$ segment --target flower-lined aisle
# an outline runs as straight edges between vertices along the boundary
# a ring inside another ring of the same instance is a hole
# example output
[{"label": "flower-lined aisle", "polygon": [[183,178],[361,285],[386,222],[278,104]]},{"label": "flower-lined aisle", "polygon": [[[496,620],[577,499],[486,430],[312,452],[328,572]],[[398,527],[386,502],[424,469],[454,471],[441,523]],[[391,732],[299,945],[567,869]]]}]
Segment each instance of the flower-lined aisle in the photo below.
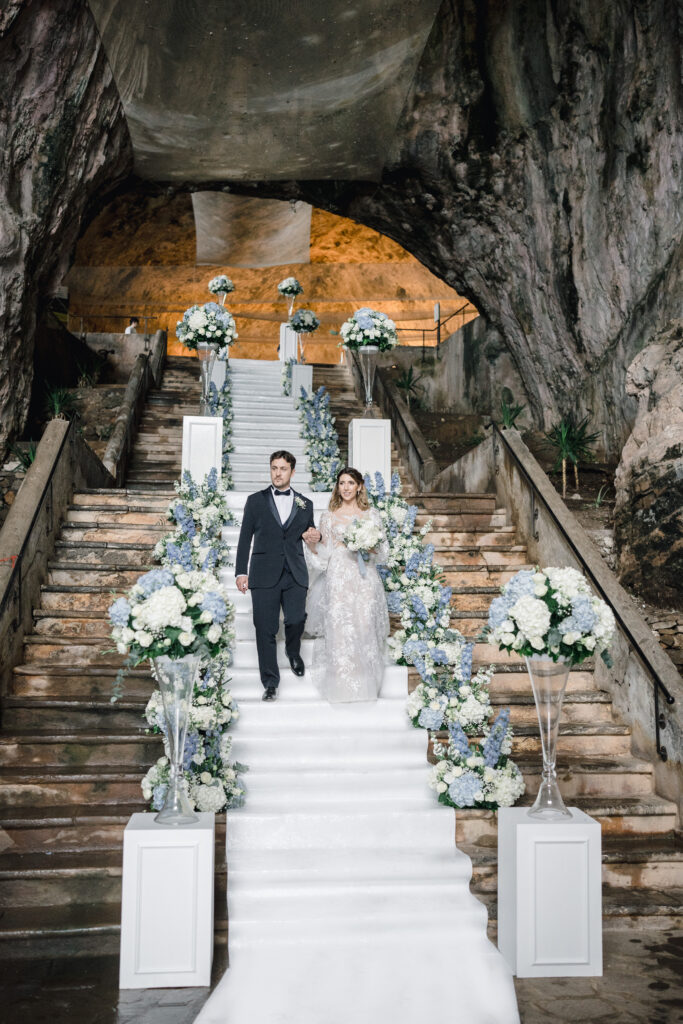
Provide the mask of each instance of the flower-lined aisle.
[{"label": "flower-lined aisle", "polygon": [[473,645],[451,626],[451,588],[444,586],[441,568],[433,562],[434,546],[424,542],[431,523],[415,529],[418,507],[409,505],[401,496],[400,478],[394,473],[388,491],[381,473],[376,474],[374,482],[367,476],[365,481],[370,501],[379,512],[387,534],[390,551],[386,566],[381,567],[389,611],[400,618],[400,627],[389,639],[390,652],[398,664],[415,667],[423,680],[408,698],[406,710],[414,726],[434,732],[448,729],[449,743],[433,745],[439,761],[430,773],[429,782],[441,802],[454,807],[484,807],[490,809],[514,804],[525,789],[520,771],[508,756],[512,746],[512,729],[509,723],[509,710],[500,711],[493,722],[489,691],[493,668],[481,669],[472,677]]},{"label": "flower-lined aisle", "polygon": [[[234,607],[216,573],[230,564],[229,550],[222,538],[222,527],[236,523],[227,499],[232,412],[230,372],[227,366],[225,384],[219,389],[211,385],[212,413],[224,416],[223,473],[220,483],[215,469],[202,481],[195,481],[188,472],[175,484],[176,496],[166,514],[174,529],[158,542],[153,555],[163,566],[142,575],[126,596],[118,599],[108,609],[117,651],[127,654],[126,668],[150,661],[153,677],[157,678],[153,659],[163,655],[177,660],[188,654],[200,654],[202,661],[191,702],[182,771],[191,808],[216,812],[241,805],[244,799],[243,765],[232,761],[230,728],[240,715],[230,691],[230,669],[235,638]],[[144,714],[151,733],[163,736],[165,752],[141,780],[142,792],[155,811],[164,806],[171,769],[162,694],[157,688],[149,700]],[[117,678],[113,700],[120,696],[126,669]]]}]

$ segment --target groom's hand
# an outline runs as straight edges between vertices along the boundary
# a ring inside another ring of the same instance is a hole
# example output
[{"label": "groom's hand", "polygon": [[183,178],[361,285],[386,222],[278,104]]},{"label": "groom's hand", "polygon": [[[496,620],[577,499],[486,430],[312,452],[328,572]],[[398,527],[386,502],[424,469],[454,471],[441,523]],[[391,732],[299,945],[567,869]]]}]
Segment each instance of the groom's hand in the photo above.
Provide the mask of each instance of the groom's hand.
[{"label": "groom's hand", "polygon": [[312,546],[317,545],[321,539],[321,535],[320,531],[313,527],[309,527],[302,535],[302,538],[307,545]]},{"label": "groom's hand", "polygon": [[239,591],[244,594],[248,591],[248,575],[241,575],[236,578],[236,584]]}]

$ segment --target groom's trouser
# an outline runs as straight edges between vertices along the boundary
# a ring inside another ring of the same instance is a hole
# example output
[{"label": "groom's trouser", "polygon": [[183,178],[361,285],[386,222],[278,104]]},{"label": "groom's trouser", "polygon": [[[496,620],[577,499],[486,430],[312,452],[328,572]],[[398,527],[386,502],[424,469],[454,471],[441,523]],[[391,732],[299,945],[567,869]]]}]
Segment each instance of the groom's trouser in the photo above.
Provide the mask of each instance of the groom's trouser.
[{"label": "groom's trouser", "polygon": [[272,587],[251,589],[253,613],[253,622],[255,627],[260,675],[264,688],[278,686],[280,676],[277,661],[276,635],[279,627],[280,607],[284,611],[285,634],[285,649],[288,657],[298,656],[300,652],[300,644],[306,618],[306,604],[307,588],[297,583],[286,566],[278,583]]}]

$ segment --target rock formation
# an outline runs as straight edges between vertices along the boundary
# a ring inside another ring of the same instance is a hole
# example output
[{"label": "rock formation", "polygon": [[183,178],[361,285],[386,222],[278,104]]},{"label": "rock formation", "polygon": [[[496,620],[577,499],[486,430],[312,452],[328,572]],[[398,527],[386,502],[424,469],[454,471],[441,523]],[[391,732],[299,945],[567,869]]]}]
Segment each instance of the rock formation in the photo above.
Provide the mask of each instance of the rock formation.
[{"label": "rock formation", "polygon": [[33,374],[33,340],[42,300],[62,281],[90,201],[107,193],[132,168],[132,152],[119,98],[87,4],[82,0],[13,0],[0,13],[0,249],[0,450],[22,429],[28,410]]},{"label": "rock formation", "polygon": [[623,450],[616,477],[615,538],[618,546],[619,570],[622,580],[658,605],[671,604],[683,609],[683,418],[683,320],[679,320],[638,354],[627,372],[626,391],[639,402],[636,422]]}]

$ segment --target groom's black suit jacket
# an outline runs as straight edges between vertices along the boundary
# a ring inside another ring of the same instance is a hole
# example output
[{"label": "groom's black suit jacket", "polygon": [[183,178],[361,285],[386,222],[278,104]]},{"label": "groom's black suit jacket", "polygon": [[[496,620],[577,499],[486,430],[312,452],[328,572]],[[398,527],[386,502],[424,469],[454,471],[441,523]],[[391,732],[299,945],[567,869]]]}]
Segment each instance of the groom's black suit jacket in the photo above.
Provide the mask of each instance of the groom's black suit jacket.
[{"label": "groom's black suit jacket", "polygon": [[[295,581],[302,586],[308,587],[308,573],[303,551],[302,534],[310,527],[315,527],[313,502],[293,490],[292,511],[286,523],[282,524],[270,487],[250,495],[246,501],[237,550],[235,576],[246,575],[249,563],[249,585],[250,589],[272,587],[278,583],[286,564]],[[254,542],[250,565],[249,554],[252,537]],[[297,506],[297,498],[304,501],[304,508]]]}]

